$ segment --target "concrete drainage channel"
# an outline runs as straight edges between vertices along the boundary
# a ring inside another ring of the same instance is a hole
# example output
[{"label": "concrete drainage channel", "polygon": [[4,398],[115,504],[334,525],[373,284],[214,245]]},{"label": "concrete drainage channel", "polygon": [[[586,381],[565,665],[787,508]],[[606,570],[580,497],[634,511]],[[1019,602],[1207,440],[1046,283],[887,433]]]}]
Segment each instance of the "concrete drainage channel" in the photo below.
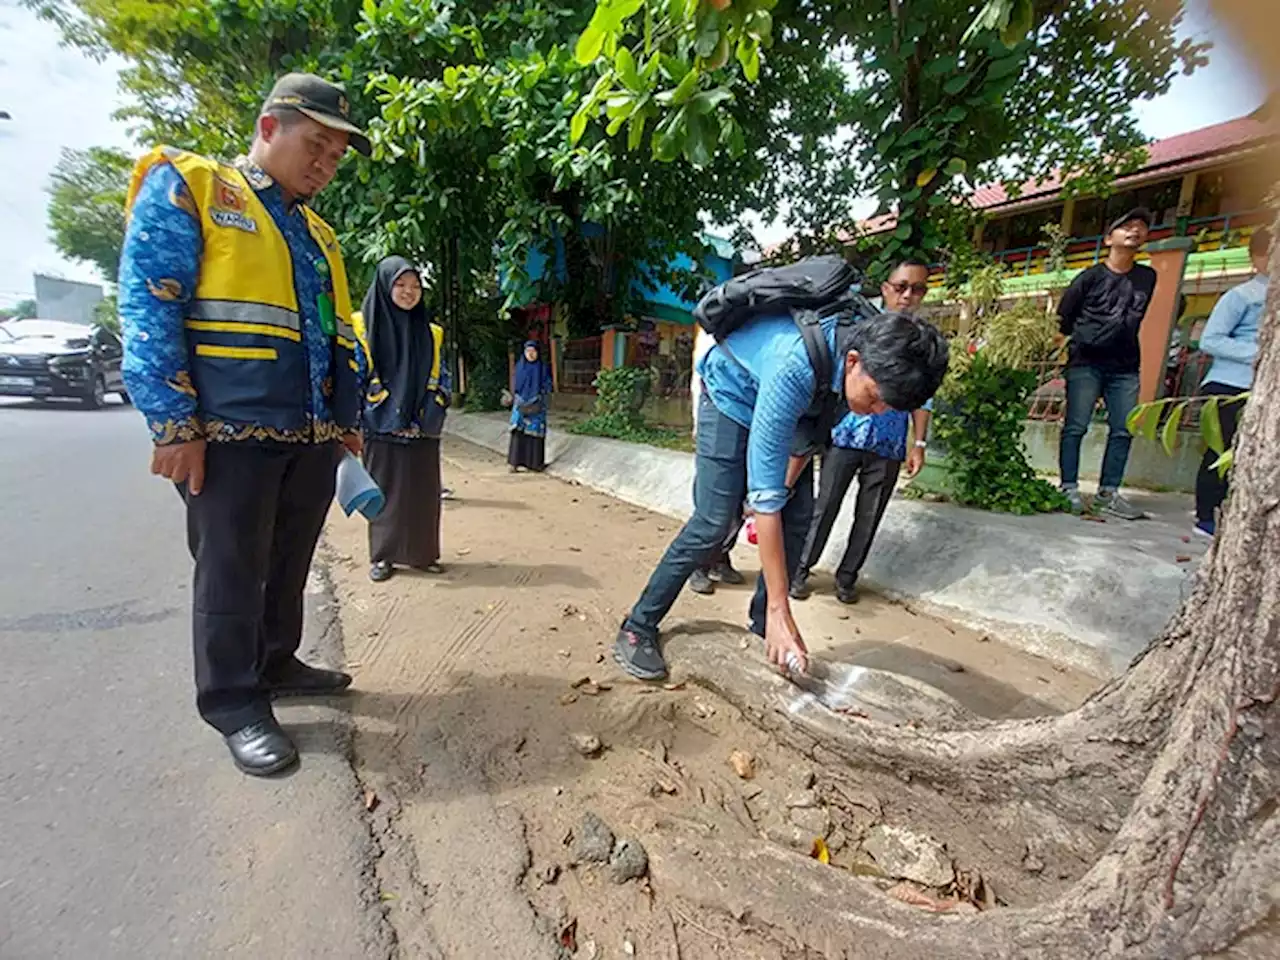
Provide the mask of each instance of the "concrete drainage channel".
[{"label": "concrete drainage channel", "polygon": [[[1176,526],[1159,520],[1121,526],[1084,523],[1063,515],[1018,517],[898,498],[888,510],[863,574],[867,587],[963,625],[997,634],[1004,642],[1056,662],[1103,676],[1119,674],[1165,626],[1188,592],[1194,558]],[[552,432],[547,441],[548,474],[589,487],[635,505],[681,520],[688,517],[693,477],[692,455],[623,442]],[[453,413],[445,426],[451,435],[505,455],[509,436],[505,415]],[[849,497],[818,569],[830,571],[844,550],[854,505]]]}]

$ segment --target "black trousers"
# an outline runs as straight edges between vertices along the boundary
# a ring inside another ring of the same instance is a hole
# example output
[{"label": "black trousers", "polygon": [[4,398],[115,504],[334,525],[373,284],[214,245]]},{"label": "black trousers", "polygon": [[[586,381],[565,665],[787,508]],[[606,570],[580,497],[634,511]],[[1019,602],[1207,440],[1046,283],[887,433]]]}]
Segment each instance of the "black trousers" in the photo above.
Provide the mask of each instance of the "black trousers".
[{"label": "black trousers", "polygon": [[203,719],[225,735],[272,715],[265,679],[293,658],[302,639],[304,590],[313,554],[333,496],[338,454],[334,443],[289,447],[228,442],[208,444],[204,487],[198,497],[179,487],[187,506],[188,545],[195,564],[193,594],[193,636],[197,707]]},{"label": "black trousers", "polygon": [[[1196,517],[1198,521],[1214,521],[1218,509],[1227,497],[1228,485],[1226,477],[1220,477],[1217,470],[1212,466],[1219,456],[1210,449],[1205,453],[1197,475],[1195,490]],[[1238,426],[1238,421],[1244,407],[1244,402],[1220,403],[1218,407],[1225,449],[1231,449]],[[1203,384],[1201,395],[1235,396],[1246,391],[1239,388],[1215,382]]]},{"label": "black trousers", "polygon": [[820,559],[849,487],[856,477],[859,483],[855,509],[855,518],[846,549],[836,572],[836,585],[848,589],[854,585],[867,556],[884,513],[893,494],[900,467],[900,461],[885,458],[868,451],[832,447],[822,458],[819,480],[819,496],[803,550],[799,576],[804,578]]}]

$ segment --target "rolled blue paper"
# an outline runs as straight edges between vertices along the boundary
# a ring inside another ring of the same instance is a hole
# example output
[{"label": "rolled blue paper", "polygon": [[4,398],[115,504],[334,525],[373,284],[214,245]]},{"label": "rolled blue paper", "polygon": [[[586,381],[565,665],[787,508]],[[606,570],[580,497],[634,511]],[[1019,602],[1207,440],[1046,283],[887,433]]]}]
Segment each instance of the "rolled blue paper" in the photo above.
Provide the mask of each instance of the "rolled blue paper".
[{"label": "rolled blue paper", "polygon": [[371,520],[379,514],[385,503],[385,496],[360,461],[348,451],[344,455],[338,466],[336,481],[336,498],[347,517],[358,511],[367,519]]}]

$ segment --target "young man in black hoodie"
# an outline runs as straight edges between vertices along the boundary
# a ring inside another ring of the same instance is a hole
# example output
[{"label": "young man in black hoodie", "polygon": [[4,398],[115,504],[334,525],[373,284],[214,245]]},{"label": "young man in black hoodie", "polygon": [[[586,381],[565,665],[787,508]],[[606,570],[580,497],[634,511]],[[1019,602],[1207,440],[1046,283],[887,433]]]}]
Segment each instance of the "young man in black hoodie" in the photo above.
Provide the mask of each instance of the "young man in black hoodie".
[{"label": "young man in black hoodie", "polygon": [[1140,362],[1139,328],[1156,287],[1156,272],[1149,266],[1135,264],[1135,257],[1147,239],[1152,221],[1151,211],[1137,207],[1118,218],[1109,226],[1105,240],[1110,249],[1106,260],[1079,273],[1064,294],[1058,306],[1061,333],[1070,337],[1069,362],[1066,372],[1066,411],[1060,446],[1061,487],[1076,514],[1086,509],[1078,487],[1080,450],[1099,398],[1103,399],[1108,415],[1108,434],[1094,509],[1128,520],[1142,519],[1144,513],[1119,495],[1132,439],[1125,419],[1138,402]]}]

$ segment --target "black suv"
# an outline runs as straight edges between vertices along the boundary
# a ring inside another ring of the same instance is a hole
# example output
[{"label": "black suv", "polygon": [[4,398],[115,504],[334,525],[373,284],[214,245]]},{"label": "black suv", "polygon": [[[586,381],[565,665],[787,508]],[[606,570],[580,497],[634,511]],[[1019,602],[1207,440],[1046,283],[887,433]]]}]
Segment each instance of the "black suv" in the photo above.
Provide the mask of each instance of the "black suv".
[{"label": "black suv", "polygon": [[129,402],[122,375],[123,348],[119,338],[105,327],[37,319],[22,319],[0,323],[0,396],[17,396],[40,399],[73,398],[89,409],[102,407],[107,393],[117,393],[124,403]]}]

